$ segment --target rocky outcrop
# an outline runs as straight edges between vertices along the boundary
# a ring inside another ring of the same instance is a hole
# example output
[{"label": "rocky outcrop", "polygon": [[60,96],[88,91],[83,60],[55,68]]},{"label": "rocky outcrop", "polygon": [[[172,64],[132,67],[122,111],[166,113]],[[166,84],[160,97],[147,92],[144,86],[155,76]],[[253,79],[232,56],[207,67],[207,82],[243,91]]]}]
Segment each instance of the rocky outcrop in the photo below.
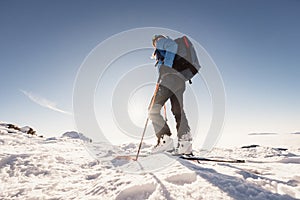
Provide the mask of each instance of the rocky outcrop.
[{"label": "rocky outcrop", "polygon": [[[28,126],[20,127],[14,124],[9,123],[5,123],[1,122],[0,124],[0,128],[2,131],[0,132],[15,133],[19,132],[31,135],[37,136],[37,135],[36,131],[32,128]],[[41,135],[40,137],[42,137]]]}]

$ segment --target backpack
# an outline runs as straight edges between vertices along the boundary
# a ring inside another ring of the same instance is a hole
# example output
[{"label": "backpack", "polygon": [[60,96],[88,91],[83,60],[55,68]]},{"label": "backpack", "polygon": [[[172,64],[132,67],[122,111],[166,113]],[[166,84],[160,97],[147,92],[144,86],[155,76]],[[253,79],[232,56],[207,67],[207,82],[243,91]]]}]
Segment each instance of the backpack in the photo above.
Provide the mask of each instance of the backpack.
[{"label": "backpack", "polygon": [[187,36],[183,36],[174,40],[177,44],[178,46],[177,53],[174,59],[173,65],[172,67],[182,74],[185,78],[185,79],[189,81],[190,85],[192,83],[191,79],[196,75],[201,67],[198,60],[196,52],[193,45],[189,39],[188,40]]}]

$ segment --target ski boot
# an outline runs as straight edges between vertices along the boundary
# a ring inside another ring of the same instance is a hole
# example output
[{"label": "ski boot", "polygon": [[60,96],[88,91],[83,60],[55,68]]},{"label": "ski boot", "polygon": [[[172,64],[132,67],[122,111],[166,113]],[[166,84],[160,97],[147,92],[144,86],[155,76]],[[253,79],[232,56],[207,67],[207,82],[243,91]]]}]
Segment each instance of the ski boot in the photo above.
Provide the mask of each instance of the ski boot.
[{"label": "ski boot", "polygon": [[179,139],[178,140],[178,145],[176,150],[176,154],[183,155],[192,155],[192,137],[190,133],[188,133],[184,135]]},{"label": "ski boot", "polygon": [[151,153],[154,154],[164,152],[166,151],[169,152],[173,151],[174,149],[173,139],[168,135],[163,135],[159,140],[158,138],[158,142],[157,145],[153,148]]}]

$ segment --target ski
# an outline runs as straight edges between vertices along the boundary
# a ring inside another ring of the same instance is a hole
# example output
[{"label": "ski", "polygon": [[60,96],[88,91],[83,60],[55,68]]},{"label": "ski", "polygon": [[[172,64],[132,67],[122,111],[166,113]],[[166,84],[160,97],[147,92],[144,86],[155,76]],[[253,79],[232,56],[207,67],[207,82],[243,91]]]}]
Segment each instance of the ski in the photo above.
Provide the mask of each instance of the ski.
[{"label": "ski", "polygon": [[[201,162],[199,161],[210,162],[214,162],[231,163],[245,163],[245,160],[239,159],[224,159],[208,158],[196,156],[192,154],[190,155],[174,154],[167,152],[163,152],[164,154],[182,159],[187,160]],[[127,160],[131,160],[136,161],[136,155],[130,155],[126,154],[128,155],[120,155],[115,157],[115,159]],[[142,154],[138,157],[147,157],[155,154]]]},{"label": "ski", "polygon": [[201,161],[214,162],[218,162],[233,163],[245,163],[245,160],[238,159],[230,160],[219,159],[209,158],[199,157],[195,156],[191,155],[193,156],[187,155],[189,156],[184,155],[180,155],[179,158],[187,160],[200,162]]},{"label": "ski", "polygon": [[[115,159],[124,160],[131,160],[136,161],[136,155],[132,154],[126,154],[124,155],[119,155],[115,157]],[[140,154],[139,157],[146,157],[152,154]]]}]

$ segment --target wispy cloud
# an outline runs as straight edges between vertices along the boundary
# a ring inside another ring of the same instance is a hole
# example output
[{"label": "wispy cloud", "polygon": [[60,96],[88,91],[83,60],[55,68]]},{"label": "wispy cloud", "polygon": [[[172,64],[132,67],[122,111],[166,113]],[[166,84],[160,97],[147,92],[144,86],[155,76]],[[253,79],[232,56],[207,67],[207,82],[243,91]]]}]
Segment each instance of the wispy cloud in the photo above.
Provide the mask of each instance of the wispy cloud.
[{"label": "wispy cloud", "polygon": [[41,106],[49,109],[54,111],[69,115],[72,115],[72,113],[58,108],[56,103],[50,101],[44,98],[30,92],[28,92],[24,90],[19,90],[24,94],[31,100]]}]

